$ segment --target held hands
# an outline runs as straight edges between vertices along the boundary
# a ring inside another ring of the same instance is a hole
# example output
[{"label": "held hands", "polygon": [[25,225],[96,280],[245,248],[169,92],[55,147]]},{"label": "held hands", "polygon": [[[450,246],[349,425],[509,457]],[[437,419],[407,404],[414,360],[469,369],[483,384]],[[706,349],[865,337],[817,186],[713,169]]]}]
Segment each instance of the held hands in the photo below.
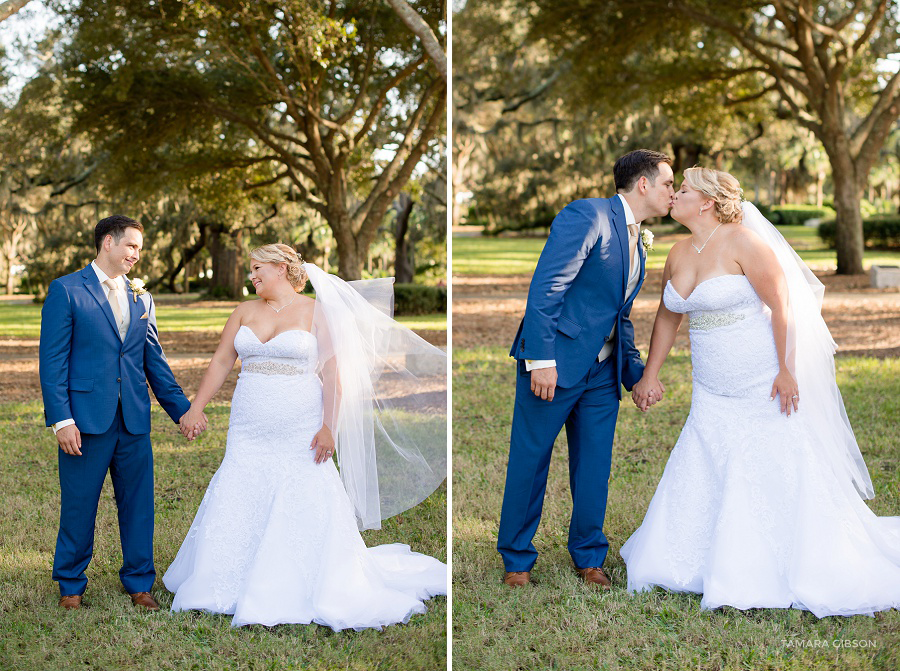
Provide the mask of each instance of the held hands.
[{"label": "held hands", "polygon": [[208,418],[201,410],[196,409],[192,406],[179,420],[179,425],[182,435],[190,441],[192,441],[208,428]]},{"label": "held hands", "polygon": [[321,464],[330,459],[334,452],[335,446],[335,442],[331,432],[327,426],[323,425],[314,437],[310,447],[311,450],[316,450],[314,459],[316,464]]},{"label": "held hands", "polygon": [[779,397],[780,411],[790,417],[792,411],[797,412],[799,409],[799,393],[797,383],[795,379],[787,369],[782,368],[776,377],[772,387],[770,400],[775,400],[776,395]]},{"label": "held hands", "polygon": [[663,385],[658,378],[645,375],[634,386],[632,392],[632,400],[641,412],[645,412],[652,406],[662,400],[665,390]]},{"label": "held hands", "polygon": [[556,366],[550,366],[552,367],[540,368],[530,371],[531,379],[531,391],[537,396],[543,400],[552,401],[554,396],[558,377]]},{"label": "held hands", "polygon": [[70,424],[58,430],[56,436],[60,447],[66,454],[76,456],[82,456],[81,448],[82,442],[80,431],[75,424]]}]

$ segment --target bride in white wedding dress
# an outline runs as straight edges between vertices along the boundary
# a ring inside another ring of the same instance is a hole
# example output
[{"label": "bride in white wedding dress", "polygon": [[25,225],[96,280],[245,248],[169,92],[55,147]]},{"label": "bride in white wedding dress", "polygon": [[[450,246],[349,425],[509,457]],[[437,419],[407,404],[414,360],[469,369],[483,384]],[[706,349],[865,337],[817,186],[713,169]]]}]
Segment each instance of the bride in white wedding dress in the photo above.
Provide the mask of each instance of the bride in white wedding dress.
[{"label": "bride in white wedding dress", "polygon": [[[251,253],[251,279],[261,300],[242,303],[229,319],[185,422],[186,430],[202,422],[202,410],[224,382],[239,356],[242,366],[232,402],[225,457],[211,481],[184,542],[162,580],[174,594],[173,611],[194,609],[234,615],[232,624],[318,623],[336,630],[374,628],[407,621],[412,615],[425,612],[424,600],[447,591],[446,564],[397,544],[366,548],[358,529],[380,526],[380,520],[420,502],[444,480],[446,409],[440,406],[445,388],[445,355],[368,303],[358,291],[374,288],[385,311],[392,281],[348,284],[299,259],[294,250],[284,245],[267,245]],[[434,361],[415,376],[403,366],[403,355]],[[316,290],[317,300],[297,294],[308,277]],[[379,400],[386,382],[401,403]],[[340,475],[332,459],[336,449],[341,467]],[[415,426],[415,442],[409,438],[408,426]],[[390,435],[382,429],[385,421],[392,427]],[[417,405],[417,395],[428,398]]]},{"label": "bride in white wedding dress", "polygon": [[877,517],[861,499],[875,496],[834,379],[833,343],[820,313],[823,287],[775,229],[751,203],[742,203],[739,182],[727,173],[701,168],[686,169],[671,215],[691,230],[693,236],[672,246],[663,275],[663,296],[654,326],[645,374],[632,393],[643,410],[662,396],[658,375],[685,313],[689,318],[693,382],[691,411],[641,525],[620,550],[628,568],[628,589],[637,591],[659,586],[673,591],[701,593],[704,609],[728,605],[741,609],[763,607],[807,609],[817,616],[867,614],[900,606],[900,517]]}]

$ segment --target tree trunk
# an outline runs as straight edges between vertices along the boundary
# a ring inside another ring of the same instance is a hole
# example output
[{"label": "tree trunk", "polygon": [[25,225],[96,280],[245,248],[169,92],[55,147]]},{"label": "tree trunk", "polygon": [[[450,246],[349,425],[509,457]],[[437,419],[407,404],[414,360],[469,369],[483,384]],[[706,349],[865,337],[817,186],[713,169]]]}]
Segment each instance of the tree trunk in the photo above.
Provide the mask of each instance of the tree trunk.
[{"label": "tree trunk", "polygon": [[[324,217],[327,224],[333,233],[338,261],[338,275],[347,282],[362,279],[363,264],[367,261],[369,245],[371,241],[361,230],[360,226],[356,225],[347,208],[339,198],[335,198],[329,205]],[[331,251],[326,247],[325,255],[326,261]]]},{"label": "tree trunk", "polygon": [[406,193],[401,193],[395,203],[396,218],[395,229],[395,259],[394,263],[395,279],[396,283],[413,283],[415,271],[413,251],[414,243],[409,237],[409,220],[414,204],[412,198]]},{"label": "tree trunk", "polygon": [[673,142],[673,172],[678,174],[684,171],[684,169],[691,167],[700,163],[700,157],[704,154],[706,149],[703,145],[692,142]]},{"label": "tree trunk", "polygon": [[837,274],[860,274],[864,272],[863,265],[864,242],[861,209],[861,202],[865,181],[861,183],[857,178],[857,172],[844,137],[838,137],[824,144],[831,163],[836,215],[835,245],[837,254]]},{"label": "tree trunk", "polygon": [[850,180],[840,179],[834,174],[836,220],[835,243],[837,254],[837,274],[860,274],[864,272],[863,263],[864,243],[861,210],[861,195]]},{"label": "tree trunk", "polygon": [[192,264],[189,260],[184,266],[182,279],[183,283],[182,288],[182,293],[186,294],[190,292],[190,280],[192,268]]},{"label": "tree trunk", "polygon": [[338,273],[340,277],[346,281],[351,281],[361,279],[363,266],[366,259],[366,255],[360,253],[356,238],[348,231],[343,231],[339,234],[336,234],[338,263]]},{"label": "tree trunk", "polygon": [[6,284],[6,294],[12,296],[15,292],[15,278],[13,272],[13,268],[16,258],[16,254],[11,245],[7,247],[6,254],[6,269],[7,273]]},{"label": "tree trunk", "polygon": [[13,295],[15,292],[15,277],[13,273],[13,267],[18,259],[18,252],[19,244],[22,238],[27,225],[27,219],[20,216],[14,216],[12,219],[13,223],[9,226],[9,235],[3,244],[7,275],[6,280],[6,295]]},{"label": "tree trunk", "polygon": [[226,226],[221,225],[216,227],[211,231],[210,250],[213,268],[213,274],[209,292],[213,295],[231,299],[239,299],[243,297],[244,279],[245,274],[244,261],[243,234],[241,230],[229,231]]}]

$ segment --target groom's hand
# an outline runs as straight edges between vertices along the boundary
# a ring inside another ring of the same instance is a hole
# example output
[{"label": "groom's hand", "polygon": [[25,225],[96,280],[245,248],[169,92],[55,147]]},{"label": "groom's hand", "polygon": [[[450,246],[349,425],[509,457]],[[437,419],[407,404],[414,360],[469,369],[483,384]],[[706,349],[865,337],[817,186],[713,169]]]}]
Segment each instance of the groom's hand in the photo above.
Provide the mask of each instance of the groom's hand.
[{"label": "groom's hand", "polygon": [[658,379],[651,379],[643,376],[640,381],[634,385],[632,392],[632,398],[634,403],[642,412],[646,412],[650,407],[654,405],[662,399],[664,392],[664,387]]},{"label": "groom's hand", "polygon": [[197,437],[208,428],[208,418],[202,411],[198,414],[189,410],[179,419],[179,428],[184,437],[191,441]]},{"label": "groom's hand", "polygon": [[75,424],[70,424],[58,430],[56,435],[60,448],[67,454],[75,456],[82,456],[81,449],[82,442],[80,432]]},{"label": "groom's hand", "polygon": [[535,369],[530,372],[531,376],[531,389],[534,394],[543,400],[552,401],[554,396],[558,376],[556,366]]}]

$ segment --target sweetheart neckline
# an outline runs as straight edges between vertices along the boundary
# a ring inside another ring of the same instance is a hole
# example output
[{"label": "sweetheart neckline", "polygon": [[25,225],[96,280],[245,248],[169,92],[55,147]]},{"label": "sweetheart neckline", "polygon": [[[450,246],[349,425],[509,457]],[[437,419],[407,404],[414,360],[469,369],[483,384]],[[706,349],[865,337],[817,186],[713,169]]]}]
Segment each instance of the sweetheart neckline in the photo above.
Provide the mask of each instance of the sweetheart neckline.
[{"label": "sweetheart neckline", "polygon": [[667,286],[670,286],[672,290],[678,298],[685,302],[689,301],[691,297],[699,288],[699,287],[708,282],[725,277],[742,277],[746,278],[745,274],[727,273],[712,277],[702,281],[696,285],[686,298],[684,298],[673,285],[670,278],[667,282]]},{"label": "sweetheart neckline", "polygon": [[261,345],[268,344],[281,335],[291,332],[297,332],[309,334],[310,336],[314,337],[311,331],[303,329],[290,329],[280,332],[263,342],[253,330],[253,329],[246,325],[241,324],[240,328],[246,328]]}]

